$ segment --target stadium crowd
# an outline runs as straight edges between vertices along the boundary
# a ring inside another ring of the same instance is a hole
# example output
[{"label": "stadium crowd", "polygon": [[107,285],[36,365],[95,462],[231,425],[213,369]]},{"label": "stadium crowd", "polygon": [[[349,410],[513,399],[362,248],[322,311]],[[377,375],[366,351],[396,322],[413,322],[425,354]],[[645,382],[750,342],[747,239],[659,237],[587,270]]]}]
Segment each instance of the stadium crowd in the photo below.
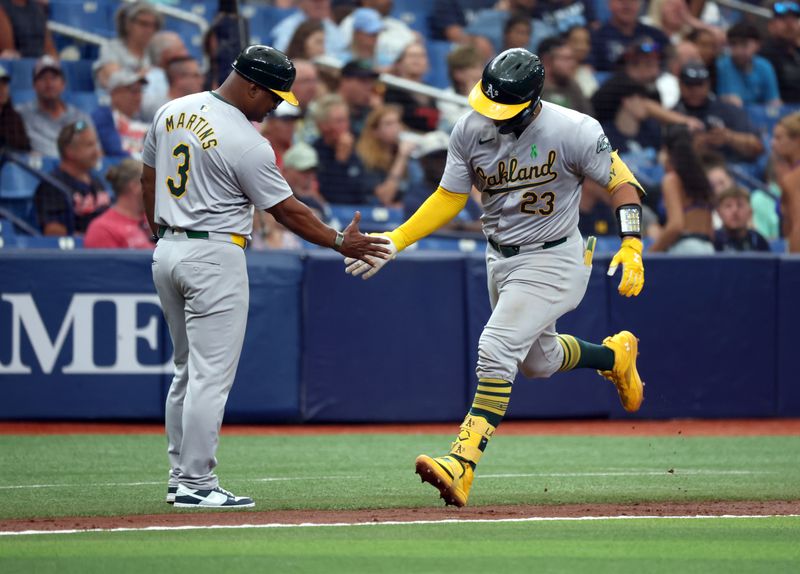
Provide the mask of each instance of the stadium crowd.
[{"label": "stadium crowd", "polygon": [[[107,38],[99,47],[52,33],[47,20],[58,21],[65,0],[0,0],[0,145],[3,175],[0,181],[0,215],[30,224],[44,235],[83,237],[85,247],[148,248],[137,173],[144,135],[158,108],[172,99],[219,86],[241,46],[257,39],[286,52],[295,64],[297,108],[284,103],[256,128],[272,143],[279,166],[296,195],[334,225],[338,206],[359,206],[398,216],[413,212],[435,188],[444,165],[450,129],[469,106],[390,83],[383,74],[436,87],[449,96],[466,96],[493,55],[510,47],[526,47],[539,55],[547,72],[543,99],[591,115],[601,122],[611,142],[647,189],[646,224],[649,249],[681,253],[783,249],[800,253],[800,6],[796,1],[747,2],[770,17],[735,11],[713,1],[681,0],[281,0],[243,4],[238,15],[228,0],[203,5],[210,24],[202,38],[193,38],[158,6],[190,10],[197,3],[89,2],[109,12]],[[616,235],[615,218],[603,189],[586,181],[581,206],[580,230],[587,235]],[[255,216],[252,249],[289,249],[307,247],[264,212]],[[479,229],[480,195],[476,192],[449,232],[475,237]],[[44,176],[25,192],[6,171],[20,168],[22,162]],[[103,35],[87,21],[85,31]]]}]

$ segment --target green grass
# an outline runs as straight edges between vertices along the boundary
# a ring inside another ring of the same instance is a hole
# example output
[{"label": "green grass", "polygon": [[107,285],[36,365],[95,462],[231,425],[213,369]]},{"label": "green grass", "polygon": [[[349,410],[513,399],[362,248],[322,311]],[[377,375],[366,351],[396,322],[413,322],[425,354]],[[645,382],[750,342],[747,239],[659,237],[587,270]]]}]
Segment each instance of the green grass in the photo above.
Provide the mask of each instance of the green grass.
[{"label": "green grass", "polygon": [[[505,504],[624,503],[642,501],[753,500],[800,500],[800,437],[605,437],[499,436],[493,440],[481,464],[470,500],[471,506]],[[419,453],[444,453],[452,437],[448,435],[337,435],[333,436],[223,436],[218,454],[221,483],[228,489],[255,497],[258,510],[307,508],[336,509],[434,506],[440,504],[432,487],[420,484],[413,472],[413,460]],[[67,435],[59,436],[0,436],[0,519],[40,517],[141,514],[177,512],[163,503],[167,477],[165,438],[154,435]]]},{"label": "green grass", "polygon": [[797,572],[800,564],[800,518],[783,517],[748,519],[649,519],[429,525],[395,525],[269,529],[206,530],[150,532],[90,533],[0,538],[0,569],[5,573],[70,573],[215,572],[251,574],[255,572],[504,572],[672,573],[765,572]]}]

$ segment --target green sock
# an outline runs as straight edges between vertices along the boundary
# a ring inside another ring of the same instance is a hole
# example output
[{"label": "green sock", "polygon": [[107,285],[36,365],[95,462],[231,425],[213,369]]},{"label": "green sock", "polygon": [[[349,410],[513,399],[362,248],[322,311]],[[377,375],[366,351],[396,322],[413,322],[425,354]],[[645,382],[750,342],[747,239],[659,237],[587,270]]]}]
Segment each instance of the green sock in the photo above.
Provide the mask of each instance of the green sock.
[{"label": "green sock", "polygon": [[558,335],[557,339],[564,353],[564,358],[561,366],[559,370],[566,371],[578,368],[589,368],[604,371],[609,371],[613,369],[615,357],[613,350],[605,346],[590,343],[569,335]]}]

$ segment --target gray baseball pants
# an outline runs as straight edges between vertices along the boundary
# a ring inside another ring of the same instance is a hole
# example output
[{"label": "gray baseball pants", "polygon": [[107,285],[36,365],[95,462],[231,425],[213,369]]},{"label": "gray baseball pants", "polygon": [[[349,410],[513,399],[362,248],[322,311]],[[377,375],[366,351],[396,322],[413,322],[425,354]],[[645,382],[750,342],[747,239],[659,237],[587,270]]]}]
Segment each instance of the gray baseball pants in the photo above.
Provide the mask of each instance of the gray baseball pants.
[{"label": "gray baseball pants", "polygon": [[546,378],[559,370],[563,359],[563,351],[556,338],[556,319],[577,307],[585,294],[591,272],[591,266],[584,263],[585,244],[577,228],[563,244],[545,250],[539,245],[525,246],[517,256],[505,257],[487,245],[486,258],[489,294],[493,312],[480,337],[478,350],[477,377],[513,381],[518,371],[528,378]]},{"label": "gray baseball pants", "polygon": [[211,489],[219,484],[213,471],[217,464],[215,455],[226,402],[235,377],[245,332],[249,299],[249,286],[244,250],[233,243],[214,240],[190,239],[183,233],[168,231],[155,248],[152,267],[153,277],[174,346],[175,371],[166,402],[165,420],[170,468],[169,485],[176,486],[179,482],[192,489]]}]

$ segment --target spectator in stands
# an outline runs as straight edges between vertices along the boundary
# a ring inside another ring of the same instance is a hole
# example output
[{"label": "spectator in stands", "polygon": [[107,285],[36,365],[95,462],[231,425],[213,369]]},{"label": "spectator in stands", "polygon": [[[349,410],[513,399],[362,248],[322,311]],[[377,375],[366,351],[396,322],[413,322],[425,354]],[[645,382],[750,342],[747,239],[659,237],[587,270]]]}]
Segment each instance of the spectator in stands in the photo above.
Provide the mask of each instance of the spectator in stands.
[{"label": "spectator in stands", "polygon": [[[436,129],[439,119],[439,111],[433,98],[392,87],[388,87],[384,95],[384,103],[393,103],[401,106],[403,110],[402,121],[409,129],[420,132],[432,131]],[[422,43],[416,42],[406,47],[401,54],[393,69],[393,73],[402,78],[421,83],[429,70],[429,63],[426,48]]]},{"label": "spectator in stands", "polygon": [[775,71],[769,61],[762,57],[756,55],[760,46],[760,36],[757,28],[752,24],[743,21],[735,24],[726,32],[730,53],[719,56],[716,62],[717,76],[717,86],[716,93],[718,97],[740,107],[744,105],[759,104],[779,107],[781,103]]},{"label": "spectator in stands", "polygon": [[322,21],[309,19],[301,23],[295,31],[288,45],[286,55],[292,60],[299,59],[313,60],[325,54],[325,30]]},{"label": "spectator in stands", "polygon": [[540,0],[534,3],[533,16],[538,19],[550,30],[552,35],[563,35],[575,26],[598,28],[599,24],[596,20],[593,2],[585,0]]},{"label": "spectator in stands", "polygon": [[691,61],[697,61],[701,60],[700,53],[695,43],[684,40],[667,48],[665,52],[666,68],[656,80],[655,85],[658,91],[662,105],[669,109],[673,108],[678,102],[680,98],[680,90],[678,78],[680,71],[684,65]]},{"label": "spectator in stands", "polygon": [[[168,62],[166,69],[166,73],[169,87],[165,102],[202,91],[204,78],[197,60],[189,55],[175,58]],[[144,87],[148,86],[145,82]]]},{"label": "spectator in stands", "polygon": [[669,41],[665,34],[658,29],[639,22],[638,17],[641,10],[641,0],[609,0],[610,19],[592,34],[592,48],[591,52],[594,68],[599,71],[612,71],[615,64],[628,46],[638,40],[646,38],[662,47],[667,45]]},{"label": "spectator in stands", "polygon": [[768,37],[762,48],[761,55],[770,61],[776,73],[781,97],[784,102],[791,103],[800,103],[800,4],[796,1],[779,1],[772,4],[773,17],[767,23]]},{"label": "spectator in stands", "polygon": [[653,157],[661,145],[661,126],[650,117],[647,90],[640,84],[624,76],[619,76],[612,82],[607,82],[595,93],[593,100],[596,110],[595,118],[600,122],[613,148],[622,154],[633,153],[641,153],[646,150],[651,150]]},{"label": "spectator in stands", "polygon": [[84,240],[84,247],[89,248],[124,249],[152,249],[155,245],[151,240],[151,232],[146,221],[141,181],[142,166],[141,162],[129,158],[107,169],[106,178],[111,185],[115,196],[115,203],[108,209],[89,223]]},{"label": "spectator in stands", "polygon": [[598,82],[595,76],[593,68],[589,62],[589,58],[591,49],[591,35],[587,27],[579,26],[574,26],[566,32],[565,37],[572,50],[578,64],[576,72],[574,77],[581,89],[585,97],[590,98],[598,88]]},{"label": "spectator in stands", "polygon": [[796,253],[800,252],[800,112],[796,112],[782,118],[775,127],[773,132],[772,145],[775,161],[774,169],[776,178],[781,189],[782,207],[784,226],[784,234],[787,239],[789,252]]},{"label": "spectator in stands", "polygon": [[295,122],[299,117],[301,112],[298,107],[290,105],[286,102],[282,102],[264,121],[260,130],[262,135],[269,140],[276,157],[276,164],[280,170],[283,166],[283,155],[292,145],[294,137]]},{"label": "spectator in stands", "polygon": [[301,141],[309,144],[316,140],[319,135],[315,122],[310,118],[309,107],[317,98],[320,94],[320,83],[316,67],[307,60],[293,60],[296,72],[295,82],[292,86],[292,90],[298,101],[298,107],[302,115],[296,120],[294,133],[295,142]]},{"label": "spectator in stands", "polygon": [[679,43],[689,33],[695,29],[706,29],[722,38],[722,31],[707,24],[692,14],[688,0],[650,0],[646,18],[642,18],[643,22],[659,29],[667,35],[673,45]]},{"label": "spectator in stands", "polygon": [[368,63],[360,61],[351,61],[343,66],[337,92],[347,105],[350,113],[350,127],[356,137],[360,135],[367,116],[381,101],[376,89],[378,74]]},{"label": "spectator in stands", "polygon": [[112,74],[122,68],[118,62],[114,61],[104,62],[98,60],[94,62],[92,67],[95,91],[99,105],[110,105],[110,95],[108,92],[108,81]]},{"label": "spectator in stands", "polygon": [[680,83],[681,99],[675,109],[681,113],[695,117],[703,122],[705,129],[694,134],[695,145],[700,152],[716,151],[738,162],[755,161],[764,150],[760,137],[745,115],[737,108],[714,97],[710,92],[710,76],[707,68],[701,62],[689,62],[681,71],[679,79]]},{"label": "spectator in stands", "polygon": [[238,0],[219,0],[219,9],[203,37],[203,49],[208,65],[205,88],[213,90],[220,86],[229,75],[231,62],[235,60],[244,45],[248,43],[247,33],[248,21],[238,13]]},{"label": "spectator in stands", "polygon": [[[393,0],[360,0],[360,7],[374,9],[379,13],[383,24],[383,28],[378,35],[376,51],[376,68],[381,71],[389,67],[398,57],[404,48],[413,41],[418,40],[418,35],[403,21],[390,16],[394,4]],[[346,45],[350,45],[352,38],[353,24],[355,12],[342,19],[339,25],[339,30]]]},{"label": "spectator in stands", "polygon": [[52,37],[47,27],[46,3],[35,0],[0,0],[0,58],[6,59],[17,58],[38,58],[44,55],[49,55],[54,58],[58,56]]},{"label": "spectator in stands", "polygon": [[749,228],[749,223],[752,216],[749,193],[740,187],[734,185],[720,193],[716,199],[716,210],[722,222],[722,227],[715,232],[714,239],[714,246],[717,252],[732,251],[738,252],[749,251],[758,251],[767,252],[771,250],[769,244],[763,236],[753,229]]},{"label": "spectator in stands", "polygon": [[65,81],[60,62],[49,56],[44,56],[35,63],[33,74],[33,84],[37,99],[18,106],[17,110],[24,120],[26,131],[33,151],[49,157],[58,157],[59,152],[56,142],[61,131],[65,126],[82,120],[92,127],[92,123],[88,115],[63,101],[62,97],[65,87]]},{"label": "spectator in stands", "polygon": [[[446,133],[439,131],[433,131],[425,134],[419,138],[417,145],[412,153],[412,160],[409,166],[415,168],[409,170],[413,177],[407,193],[403,199],[403,208],[405,220],[412,216],[437,188],[446,164],[450,136]],[[473,187],[470,193],[470,197],[464,210],[454,219],[441,229],[470,232],[475,233],[480,232],[481,226],[480,218],[483,213],[481,205],[481,194]]]},{"label": "spectator in stands", "polygon": [[664,163],[665,173],[662,184],[662,192],[666,216],[666,222],[661,233],[651,246],[651,251],[667,251],[677,254],[708,254],[714,252],[712,219],[713,201],[713,193],[709,182],[704,173],[700,161],[693,148],[691,135],[685,127],[677,126],[666,131],[664,138]]},{"label": "spectator in stands", "polygon": [[474,20],[479,11],[492,8],[496,4],[496,0],[435,0],[428,23],[431,31],[432,40],[445,40],[459,44],[468,42],[470,38],[466,30],[467,26]]},{"label": "spectator in stands", "polygon": [[325,54],[344,61],[347,48],[338,29],[331,16],[331,0],[297,0],[298,11],[288,16],[279,22],[272,31],[273,40],[271,45],[281,51],[285,51],[298,26],[308,19],[321,21],[325,31]]},{"label": "spectator in stands", "polygon": [[268,212],[264,210],[255,210],[254,214],[253,229],[250,244],[250,248],[258,251],[265,250],[297,250],[303,248],[299,238],[280,223]]},{"label": "spectator in stands", "polygon": [[527,49],[530,44],[532,32],[532,21],[529,15],[525,13],[520,13],[511,15],[506,22],[503,29],[503,39],[501,51],[513,48],[523,48]]},{"label": "spectator in stands", "polygon": [[367,65],[377,70],[377,55],[376,51],[379,33],[383,31],[384,27],[381,16],[376,10],[369,8],[358,8],[353,13],[352,39],[349,45],[349,52],[346,56],[346,60],[360,62]]},{"label": "spectator in stands", "polygon": [[111,106],[100,106],[93,112],[92,116],[104,154],[111,157],[130,156],[139,159],[143,148],[144,137],[149,125],[134,119],[140,113],[143,87],[147,82],[143,75],[123,68],[111,75],[108,85],[111,98]]},{"label": "spectator in stands", "polygon": [[530,23],[531,31],[529,42],[525,47],[535,53],[540,42],[544,39],[558,34],[558,30],[549,26],[535,16],[536,10],[536,0],[508,0],[489,9],[478,12],[472,22],[467,26],[466,31],[472,37],[483,37],[491,43],[494,54],[503,51],[504,41],[504,32],[510,19],[526,17]]},{"label": "spectator in stands", "polygon": [[188,50],[180,35],[174,32],[164,30],[156,33],[150,41],[148,50],[151,66],[146,75],[147,82],[143,94],[141,118],[146,121],[152,121],[155,112],[165,103],[171,99],[168,94],[169,90],[169,83],[166,70],[167,66],[171,61],[189,56]]},{"label": "spectator in stands", "polygon": [[303,142],[297,142],[284,154],[282,173],[296,197],[317,213],[323,221],[330,222],[332,215],[330,206],[320,192],[317,172],[319,161],[316,150],[311,146]]},{"label": "spectator in stands", "polygon": [[19,113],[15,110],[11,101],[10,88],[10,76],[4,67],[0,65],[0,150],[6,149],[23,152],[30,151],[31,147],[25,128],[23,119]]},{"label": "spectator in stands", "polygon": [[102,45],[100,52],[99,60],[104,62],[115,61],[130,71],[146,73],[152,64],[148,50],[148,45],[155,33],[159,31],[163,24],[163,19],[151,4],[145,1],[138,1],[132,4],[122,3],[115,16],[115,20],[118,37]]},{"label": "spectator in stands", "polygon": [[[484,61],[477,49],[469,44],[464,44],[457,47],[448,54],[447,59],[448,74],[451,85],[444,90],[448,93],[460,95],[466,98],[471,90],[481,79],[484,65]],[[461,104],[439,100],[437,104],[440,114],[439,129],[449,134],[457,121],[463,114],[470,110],[466,100]]]},{"label": "spectator in stands", "polygon": [[687,40],[695,44],[700,54],[700,59],[708,70],[712,90],[717,86],[716,73],[716,61],[721,52],[724,41],[722,43],[710,30],[703,28],[699,28],[691,31],[686,37]]},{"label": "spectator in stands", "polygon": [[320,193],[328,202],[336,204],[365,204],[372,199],[372,190],[366,186],[363,179],[364,169],[354,149],[355,137],[350,129],[349,112],[346,104],[338,94],[328,94],[316,102],[312,115],[317,125],[320,136],[313,144],[319,158],[319,169]]},{"label": "spectator in stands", "polygon": [[545,76],[542,99],[580,112],[590,116],[594,116],[594,110],[591,103],[583,94],[575,79],[575,74],[577,70],[577,62],[571,47],[563,36],[548,38],[542,41],[539,47],[539,55],[545,70]]},{"label": "spectator in stands", "polygon": [[61,236],[84,233],[90,221],[107,209],[110,204],[110,198],[101,181],[91,173],[101,156],[96,133],[91,124],[83,119],[63,127],[57,138],[57,147],[60,158],[60,162],[50,175],[65,187],[60,189],[49,183],[43,181],[37,188],[33,197],[39,224],[44,235]]},{"label": "spectator in stands", "polygon": [[398,206],[408,186],[407,171],[408,160],[415,146],[414,140],[402,138],[401,108],[394,105],[384,105],[375,109],[368,115],[362,132],[356,145],[356,151],[365,169],[364,176],[367,186],[372,189],[379,203],[386,206]]}]

